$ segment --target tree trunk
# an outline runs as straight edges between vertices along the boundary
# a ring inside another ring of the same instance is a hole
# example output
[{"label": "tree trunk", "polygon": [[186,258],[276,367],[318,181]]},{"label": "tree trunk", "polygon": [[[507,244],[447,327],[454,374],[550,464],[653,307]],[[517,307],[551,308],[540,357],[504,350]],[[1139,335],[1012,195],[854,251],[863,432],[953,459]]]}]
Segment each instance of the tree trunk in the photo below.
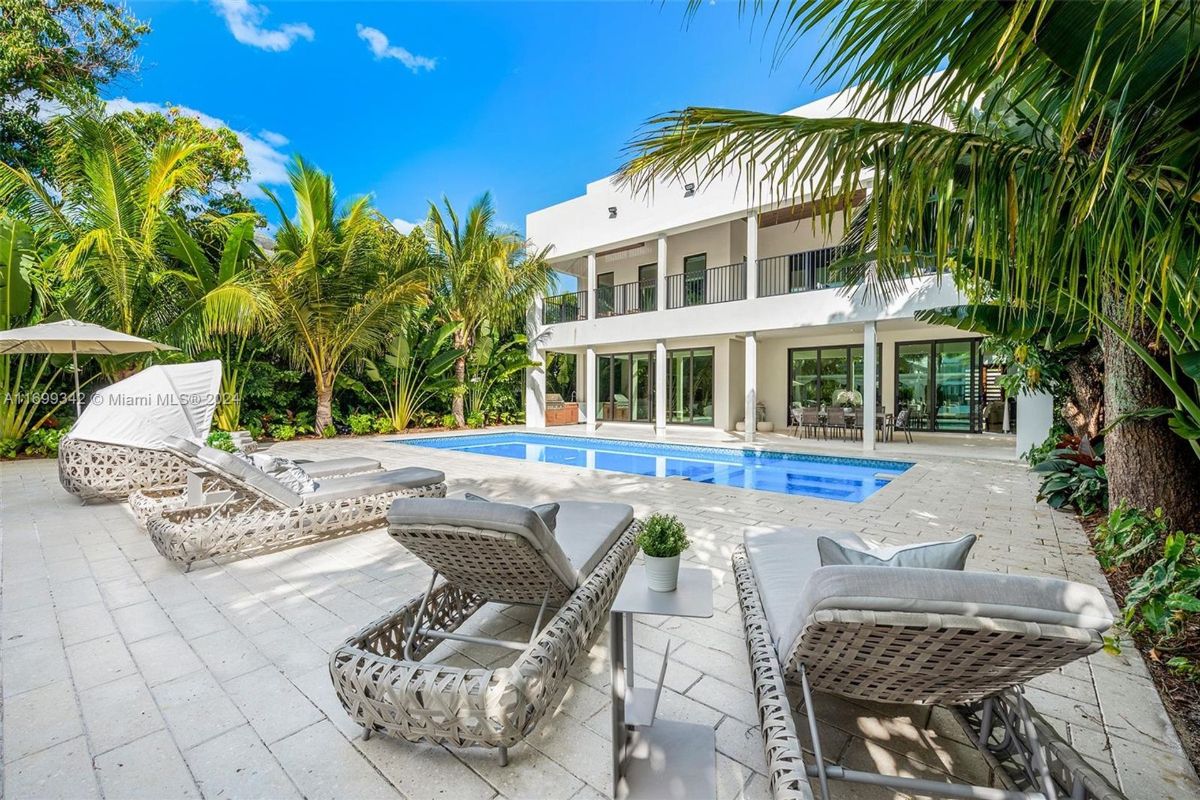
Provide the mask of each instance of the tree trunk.
[{"label": "tree trunk", "polygon": [[466,357],[462,356],[455,360],[455,369],[456,387],[452,399],[452,413],[455,420],[456,427],[461,428],[465,427],[465,420],[464,407],[466,387]]},{"label": "tree trunk", "polygon": [[[1174,526],[1186,530],[1200,530],[1200,462],[1185,440],[1168,429],[1166,417],[1153,419],[1128,419],[1119,424],[1105,437],[1105,456],[1111,506],[1123,501],[1129,506],[1145,510],[1161,507]],[[1139,356],[1128,348],[1111,331],[1104,329],[1102,337],[1105,361],[1105,409],[1109,422],[1128,412],[1158,407],[1173,407],[1175,403],[1172,394]],[[1139,320],[1128,329],[1136,341],[1154,353],[1159,351],[1152,328]],[[1124,312],[1119,299],[1110,297],[1106,303],[1106,313],[1113,319],[1124,319]]]},{"label": "tree trunk", "polygon": [[315,422],[317,433],[323,436],[327,427],[333,424],[332,411],[333,381],[318,381],[317,392],[317,404]]},{"label": "tree trunk", "polygon": [[1066,363],[1066,371],[1072,387],[1071,395],[1064,404],[1064,418],[1074,434],[1081,437],[1096,438],[1104,426],[1104,361],[1102,348],[1098,343],[1081,350]]}]

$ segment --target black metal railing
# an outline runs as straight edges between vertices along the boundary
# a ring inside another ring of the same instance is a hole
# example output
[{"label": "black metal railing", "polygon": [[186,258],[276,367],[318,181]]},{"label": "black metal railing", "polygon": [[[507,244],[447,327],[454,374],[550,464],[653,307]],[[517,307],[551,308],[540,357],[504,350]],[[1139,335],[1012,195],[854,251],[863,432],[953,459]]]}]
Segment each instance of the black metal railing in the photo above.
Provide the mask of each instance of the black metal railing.
[{"label": "black metal railing", "polygon": [[596,309],[596,317],[615,316],[657,310],[657,289],[655,280],[645,280],[620,284],[613,286],[597,286]]},{"label": "black metal railing", "polygon": [[667,275],[667,308],[672,309],[690,306],[712,304],[746,299],[746,265],[744,261],[733,264],[705,269],[705,271],[671,275]]},{"label": "black metal railing", "polygon": [[830,276],[829,265],[836,259],[838,247],[829,247],[819,249],[757,259],[758,280],[757,295],[763,297],[810,291],[838,285]]},{"label": "black metal railing", "polygon": [[577,291],[544,298],[543,304],[542,323],[549,324],[587,320],[588,308],[587,291]]}]

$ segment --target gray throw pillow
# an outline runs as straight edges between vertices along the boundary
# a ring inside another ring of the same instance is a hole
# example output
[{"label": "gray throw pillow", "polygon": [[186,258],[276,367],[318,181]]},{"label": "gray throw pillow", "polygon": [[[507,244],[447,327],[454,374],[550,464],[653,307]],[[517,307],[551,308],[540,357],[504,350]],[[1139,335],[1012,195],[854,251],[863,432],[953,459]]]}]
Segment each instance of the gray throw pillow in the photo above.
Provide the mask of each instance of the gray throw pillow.
[{"label": "gray throw pillow", "polygon": [[867,549],[860,549],[824,536],[818,537],[817,544],[822,566],[851,565],[963,570],[968,555],[977,538],[974,534],[968,534],[956,540],[922,543],[900,546],[883,546],[864,540]]},{"label": "gray throw pillow", "polygon": [[[551,533],[555,532],[557,517],[560,507],[558,503],[547,503],[529,507],[530,509],[539,516],[546,527]],[[464,496],[466,500],[485,502],[491,502],[489,498],[479,495],[473,493],[467,492]]]}]

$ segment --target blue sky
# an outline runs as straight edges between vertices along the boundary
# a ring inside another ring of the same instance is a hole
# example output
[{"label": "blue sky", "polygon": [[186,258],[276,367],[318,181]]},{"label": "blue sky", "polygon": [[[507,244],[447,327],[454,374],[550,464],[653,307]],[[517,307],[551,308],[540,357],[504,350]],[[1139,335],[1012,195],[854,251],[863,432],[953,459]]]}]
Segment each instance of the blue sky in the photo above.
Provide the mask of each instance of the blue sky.
[{"label": "blue sky", "polygon": [[804,42],[775,71],[770,67],[771,46],[731,2],[705,5],[687,26],[682,4],[657,2],[383,3],[194,0],[190,2],[133,2],[130,8],[154,28],[140,49],[141,72],[106,88],[105,98],[149,108],[172,104],[196,111],[212,124],[223,122],[241,134],[257,180],[281,184],[287,156],[296,151],[332,174],[343,198],[372,192],[380,209],[392,219],[423,220],[428,202],[446,194],[460,208],[485,190],[493,191],[501,220],[521,230],[528,212],[582,193],[585,184],[617,168],[622,148],[641,122],[654,113],[695,104],[782,111],[829,92],[805,76],[815,42]]}]

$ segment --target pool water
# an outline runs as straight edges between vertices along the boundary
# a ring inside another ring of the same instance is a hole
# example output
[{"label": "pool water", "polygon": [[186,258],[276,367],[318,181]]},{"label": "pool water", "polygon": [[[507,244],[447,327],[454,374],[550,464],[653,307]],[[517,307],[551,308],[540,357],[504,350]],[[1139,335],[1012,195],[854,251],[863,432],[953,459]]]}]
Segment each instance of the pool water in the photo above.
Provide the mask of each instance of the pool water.
[{"label": "pool water", "polygon": [[912,466],[911,462],[812,455],[774,451],[722,448],[513,432],[451,436],[397,440],[401,444],[638,475],[683,478],[695,482],[850,502],[862,501]]}]

